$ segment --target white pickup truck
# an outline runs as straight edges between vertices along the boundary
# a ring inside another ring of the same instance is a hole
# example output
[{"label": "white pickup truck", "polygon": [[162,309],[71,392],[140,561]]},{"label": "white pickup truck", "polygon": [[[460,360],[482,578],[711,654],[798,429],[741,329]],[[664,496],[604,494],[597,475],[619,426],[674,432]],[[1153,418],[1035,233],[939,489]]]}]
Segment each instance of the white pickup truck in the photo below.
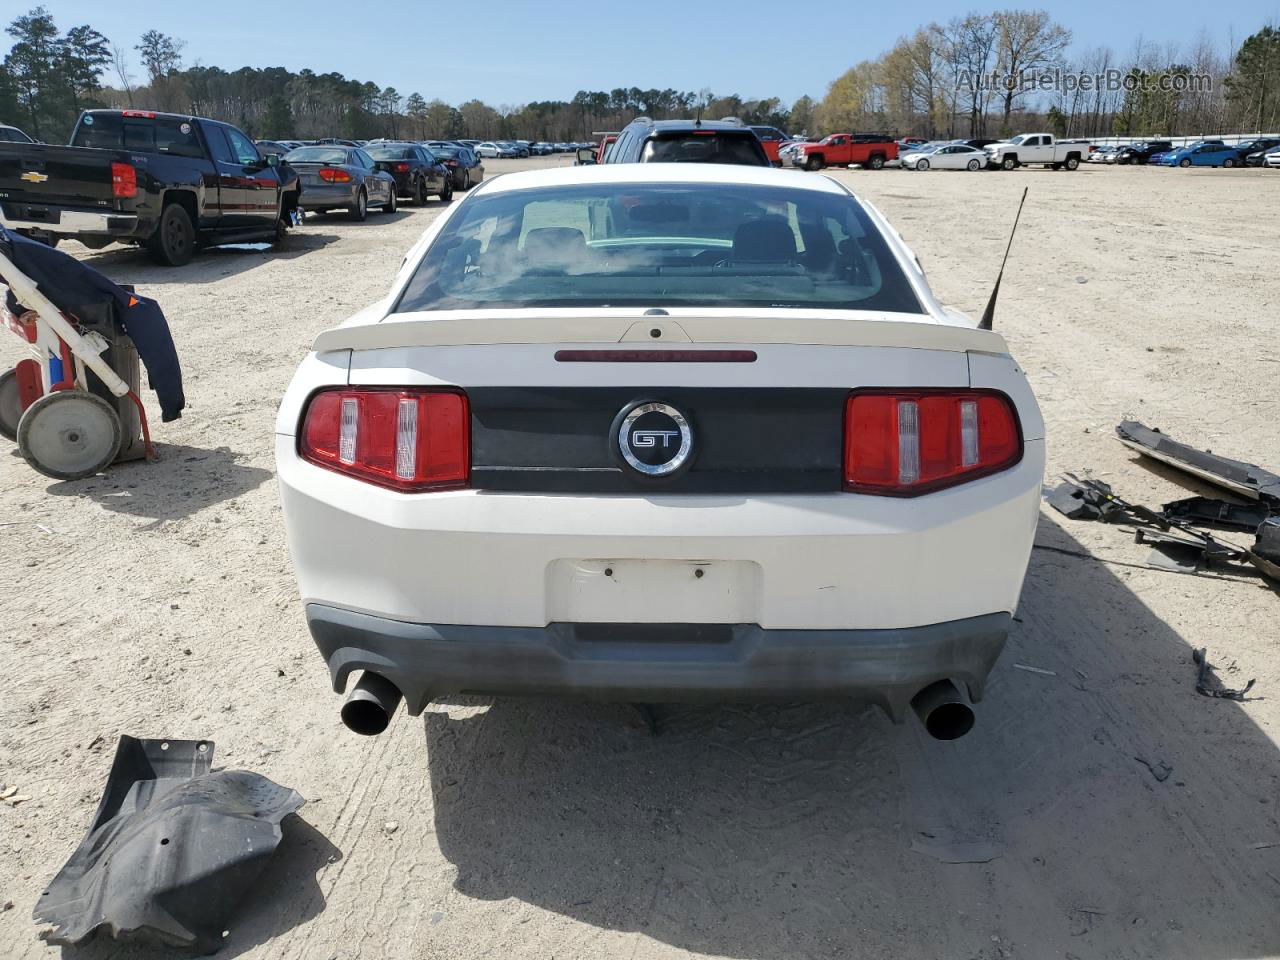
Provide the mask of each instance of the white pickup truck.
[{"label": "white pickup truck", "polygon": [[1039,164],[1058,169],[1075,170],[1089,155],[1092,146],[1086,141],[1076,140],[1062,141],[1047,133],[1031,133],[1019,135],[1008,140],[990,144],[984,148],[988,169],[1012,170],[1022,165]]}]

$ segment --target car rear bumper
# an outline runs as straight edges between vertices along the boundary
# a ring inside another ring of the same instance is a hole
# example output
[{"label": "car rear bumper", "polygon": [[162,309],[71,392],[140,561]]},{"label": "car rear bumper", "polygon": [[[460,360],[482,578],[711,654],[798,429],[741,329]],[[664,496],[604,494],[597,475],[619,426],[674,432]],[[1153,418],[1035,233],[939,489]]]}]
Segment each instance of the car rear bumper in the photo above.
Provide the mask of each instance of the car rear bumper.
[{"label": "car rear bumper", "polygon": [[347,207],[355,206],[358,187],[354,185],[332,186],[319,186],[308,183],[304,187],[300,195],[300,206],[308,210],[321,210],[330,208]]},{"label": "car rear bumper", "polygon": [[403,622],[318,604],[307,605],[307,616],[312,635],[329,668],[335,692],[343,692],[353,671],[370,670],[392,680],[404,695],[410,714],[418,715],[433,698],[458,694],[571,695],[598,699],[647,702],[672,702],[836,697],[878,704],[896,721],[901,723],[915,694],[937,680],[949,679],[967,686],[971,700],[981,700],[985,681],[1005,642],[1012,616],[1005,611],[955,621],[895,629],[792,630],[763,628],[752,624],[715,625],[682,623],[641,625],[553,623],[545,627],[465,626]]},{"label": "car rear bumper", "polygon": [[[150,230],[140,230],[141,220],[137,215],[100,211],[84,211],[31,204],[0,204],[0,225],[13,230],[33,230],[56,234],[91,234],[127,238],[146,234]],[[32,206],[41,211],[42,215],[38,217],[32,215]]]}]

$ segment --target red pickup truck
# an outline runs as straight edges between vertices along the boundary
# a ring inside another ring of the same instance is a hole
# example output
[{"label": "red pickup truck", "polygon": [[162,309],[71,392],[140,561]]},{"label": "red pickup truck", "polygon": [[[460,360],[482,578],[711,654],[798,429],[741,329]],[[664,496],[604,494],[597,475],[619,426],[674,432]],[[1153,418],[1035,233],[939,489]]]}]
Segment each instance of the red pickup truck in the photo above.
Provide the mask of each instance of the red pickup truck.
[{"label": "red pickup truck", "polygon": [[818,142],[801,146],[792,154],[791,163],[809,170],[819,170],[826,166],[859,164],[870,169],[879,170],[889,161],[898,158],[898,144],[888,135],[840,133],[829,135]]}]

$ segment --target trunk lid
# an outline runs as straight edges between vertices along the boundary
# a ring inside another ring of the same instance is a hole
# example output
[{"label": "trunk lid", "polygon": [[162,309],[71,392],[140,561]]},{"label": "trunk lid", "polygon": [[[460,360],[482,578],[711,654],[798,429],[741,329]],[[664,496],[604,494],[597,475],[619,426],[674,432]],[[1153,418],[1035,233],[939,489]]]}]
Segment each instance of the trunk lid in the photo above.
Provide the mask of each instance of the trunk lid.
[{"label": "trunk lid", "polygon": [[999,335],[929,319],[919,322],[803,316],[694,315],[641,317],[631,308],[609,317],[583,310],[580,316],[535,317],[522,310],[451,317],[395,316],[379,322],[356,323],[321,335],[315,346],[318,352],[347,351],[348,382],[361,386],[454,385],[466,390],[471,412],[472,488],[545,493],[632,494],[647,489],[619,459],[617,433],[628,410],[647,402],[671,406],[692,425],[694,454],[688,468],[653,485],[654,492],[689,494],[829,493],[842,489],[845,402],[850,390],[859,387],[967,387],[971,351],[1006,352]]}]

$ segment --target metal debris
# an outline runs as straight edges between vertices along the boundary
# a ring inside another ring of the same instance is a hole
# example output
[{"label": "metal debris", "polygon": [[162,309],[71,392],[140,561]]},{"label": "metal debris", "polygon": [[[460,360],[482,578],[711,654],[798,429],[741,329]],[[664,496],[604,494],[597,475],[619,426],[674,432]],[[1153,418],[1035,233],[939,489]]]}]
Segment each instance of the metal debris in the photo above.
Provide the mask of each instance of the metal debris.
[{"label": "metal debris", "polygon": [[[1156,568],[1181,573],[1197,573],[1207,565],[1249,563],[1270,580],[1280,583],[1280,516],[1271,516],[1256,528],[1256,544],[1250,549],[1222,541],[1199,529],[1197,525],[1243,524],[1247,514],[1235,504],[1198,498],[1174,502],[1158,512],[1140,504],[1131,503],[1118,496],[1106,482],[1067,473],[1063,475],[1066,480],[1045,497],[1053,507],[1070,518],[1121,524],[1136,527],[1135,542],[1151,544],[1155,548],[1146,563]],[[1188,513],[1197,517],[1211,513],[1216,520],[1186,519]],[[1271,512],[1270,501],[1263,501],[1258,508]]]},{"label": "metal debris", "polygon": [[1250,679],[1244,688],[1240,689],[1225,688],[1216,677],[1214,669],[1207,659],[1207,648],[1202,648],[1193,651],[1193,660],[1199,667],[1195,688],[1197,693],[1207,697],[1240,701],[1246,700],[1246,696],[1256,683],[1255,679]]},{"label": "metal debris", "polygon": [[1141,756],[1135,756],[1134,759],[1138,762],[1147,767],[1157,782],[1163,782],[1168,779],[1172,772],[1173,767],[1162,761],[1158,761],[1154,763]]}]

